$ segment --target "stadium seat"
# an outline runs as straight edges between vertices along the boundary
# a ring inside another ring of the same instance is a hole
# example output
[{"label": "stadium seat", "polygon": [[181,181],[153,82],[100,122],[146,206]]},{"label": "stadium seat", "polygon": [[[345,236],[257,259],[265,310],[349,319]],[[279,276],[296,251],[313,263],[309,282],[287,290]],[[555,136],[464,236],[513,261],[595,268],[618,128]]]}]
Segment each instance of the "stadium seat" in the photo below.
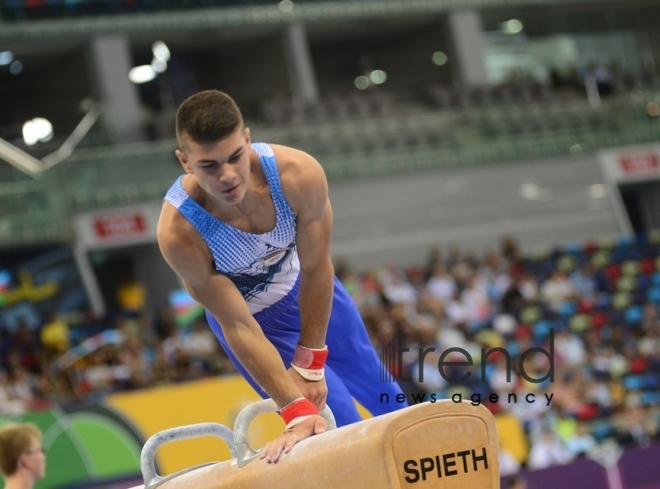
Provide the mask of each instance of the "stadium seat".
[{"label": "stadium seat", "polygon": [[632,391],[641,390],[645,388],[646,381],[644,375],[627,375],[622,378],[622,382],[624,387],[627,391]]},{"label": "stadium seat", "polygon": [[610,282],[615,282],[621,275],[621,271],[620,266],[616,263],[612,263],[608,264],[605,268],[605,274],[607,278]]},{"label": "stadium seat", "polygon": [[645,275],[652,274],[655,269],[655,264],[652,258],[645,258],[641,263],[641,273]]},{"label": "stadium seat", "polygon": [[577,312],[577,305],[573,302],[565,302],[560,306],[559,311],[560,316],[566,319],[567,318],[571,316]]},{"label": "stadium seat", "polygon": [[576,314],[570,318],[569,325],[571,331],[575,333],[583,333],[592,327],[591,316],[584,314]]},{"label": "stadium seat", "polygon": [[593,315],[591,319],[591,324],[593,328],[599,329],[608,323],[608,318],[607,314],[601,312]]},{"label": "stadium seat", "polygon": [[598,440],[603,440],[611,436],[615,433],[615,428],[613,423],[608,419],[601,420],[593,421],[590,425],[590,432],[592,436]]},{"label": "stadium seat", "polygon": [[611,257],[608,251],[601,250],[597,250],[592,256],[591,261],[592,266],[593,265],[594,269],[599,270],[612,261]]},{"label": "stadium seat", "polygon": [[637,281],[635,276],[629,275],[623,275],[616,280],[616,287],[618,291],[633,292],[637,286]]},{"label": "stadium seat", "polygon": [[615,310],[622,310],[628,307],[631,302],[631,298],[630,293],[623,291],[614,294],[612,300],[612,305]]},{"label": "stadium seat", "polygon": [[656,286],[649,288],[647,293],[647,297],[650,302],[654,304],[660,304],[660,286]]},{"label": "stadium seat", "polygon": [[565,272],[570,272],[574,270],[576,265],[577,261],[575,257],[571,255],[563,255],[558,259],[557,264],[557,270]]},{"label": "stadium seat", "polygon": [[628,260],[623,262],[621,266],[621,270],[624,275],[636,275],[640,273],[641,267],[640,262],[635,260]]},{"label": "stadium seat", "polygon": [[647,233],[647,239],[649,243],[654,244],[660,244],[660,229],[653,229]]},{"label": "stadium seat", "polygon": [[640,396],[640,400],[643,406],[657,406],[660,402],[660,392],[654,391],[643,391]]},{"label": "stadium seat", "polygon": [[571,243],[565,246],[565,252],[568,254],[575,256],[580,256],[583,252],[583,247],[581,243]]},{"label": "stadium seat", "polygon": [[543,315],[540,307],[536,306],[528,306],[523,308],[520,314],[520,322],[527,324],[532,324],[539,320]]},{"label": "stadium seat", "polygon": [[627,323],[631,326],[635,326],[640,323],[640,322],[644,317],[644,308],[638,305],[634,305],[629,307],[624,313]]},{"label": "stadium seat", "polygon": [[533,332],[534,338],[537,342],[545,340],[548,336],[551,328],[555,326],[551,321],[546,320],[542,320],[535,323],[533,327]]}]

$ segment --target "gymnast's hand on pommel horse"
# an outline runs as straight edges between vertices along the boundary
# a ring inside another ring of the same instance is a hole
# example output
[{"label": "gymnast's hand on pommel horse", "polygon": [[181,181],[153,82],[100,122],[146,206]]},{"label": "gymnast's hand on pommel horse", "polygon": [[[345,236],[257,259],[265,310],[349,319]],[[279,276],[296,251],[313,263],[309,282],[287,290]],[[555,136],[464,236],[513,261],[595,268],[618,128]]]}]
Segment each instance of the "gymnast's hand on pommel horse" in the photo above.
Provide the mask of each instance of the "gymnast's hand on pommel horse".
[{"label": "gymnast's hand on pommel horse", "polygon": [[[276,439],[266,444],[260,456],[268,462],[276,463],[282,453],[289,453],[296,443],[310,436],[323,433],[327,430],[326,420],[319,416],[307,413],[306,410],[315,411],[309,404],[311,402],[319,410],[324,410],[327,393],[327,385],[325,381],[323,365],[329,349],[312,350],[298,346],[295,351],[292,365],[288,370],[289,375],[303,396],[281,409],[280,413],[285,421],[286,425],[284,432]],[[309,368],[300,366],[306,364]]]},{"label": "gymnast's hand on pommel horse", "polygon": [[382,395],[392,400],[403,394],[396,383],[379,383],[382,368],[355,304],[335,275],[330,254],[332,213],[326,177],[320,164],[309,154],[284,146],[251,142],[250,133],[234,100],[226,94],[212,89],[192,96],[183,102],[176,113],[177,155],[185,173],[168,190],[158,224],[158,242],[165,260],[178,275],[191,296],[206,308],[208,323],[237,369],[262,398],[273,398],[287,426],[283,434],[268,444],[261,455],[266,461],[275,462],[297,442],[327,429],[318,412],[327,403],[334,412],[338,427],[361,421],[354,399],[376,416],[406,407],[404,402],[381,403]]}]

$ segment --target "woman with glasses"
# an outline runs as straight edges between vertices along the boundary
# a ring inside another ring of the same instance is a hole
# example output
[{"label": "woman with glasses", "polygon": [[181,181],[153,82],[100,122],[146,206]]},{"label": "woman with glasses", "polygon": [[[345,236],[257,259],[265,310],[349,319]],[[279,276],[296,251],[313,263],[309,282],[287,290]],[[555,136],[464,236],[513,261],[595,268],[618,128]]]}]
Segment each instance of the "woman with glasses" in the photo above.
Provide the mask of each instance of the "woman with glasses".
[{"label": "woman with glasses", "polygon": [[42,433],[33,423],[12,423],[0,427],[0,470],[5,482],[5,489],[32,489],[37,481],[43,479],[45,475],[46,459],[45,450],[41,447]]}]

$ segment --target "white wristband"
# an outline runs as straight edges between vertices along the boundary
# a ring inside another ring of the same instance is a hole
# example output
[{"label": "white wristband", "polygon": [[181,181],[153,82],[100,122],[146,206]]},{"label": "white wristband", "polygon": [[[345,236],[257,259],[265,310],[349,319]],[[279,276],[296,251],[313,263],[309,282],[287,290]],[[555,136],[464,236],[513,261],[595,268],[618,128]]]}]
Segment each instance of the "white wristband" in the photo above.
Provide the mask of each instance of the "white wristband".
[{"label": "white wristband", "polygon": [[301,416],[294,419],[286,425],[285,430],[289,430],[296,426],[298,424],[315,415],[303,415],[305,416]]},{"label": "white wristband", "polygon": [[324,378],[324,370],[323,368],[315,370],[303,368],[292,364],[291,367],[303,377],[307,380],[312,381],[318,382]]}]

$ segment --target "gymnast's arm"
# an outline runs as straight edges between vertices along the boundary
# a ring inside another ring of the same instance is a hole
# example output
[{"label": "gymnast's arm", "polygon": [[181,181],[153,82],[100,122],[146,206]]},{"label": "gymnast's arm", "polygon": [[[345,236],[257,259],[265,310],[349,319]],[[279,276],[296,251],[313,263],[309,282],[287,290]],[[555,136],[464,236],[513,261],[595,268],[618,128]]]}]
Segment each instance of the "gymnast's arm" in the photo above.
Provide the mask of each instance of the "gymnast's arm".
[{"label": "gymnast's arm", "polygon": [[330,242],[333,218],[331,206],[328,196],[328,186],[324,171],[319,163],[306,153],[289,148],[279,147],[292,154],[289,160],[293,163],[285,167],[282,176],[283,191],[296,215],[297,231],[296,245],[301,265],[301,279],[299,295],[299,303],[301,314],[301,331],[300,344],[308,348],[324,348],[334,289],[334,270],[330,253]]},{"label": "gymnast's arm", "polygon": [[[301,320],[300,346],[312,349],[323,349],[326,345],[326,337],[334,290],[334,272],[330,252],[330,238],[332,230],[332,211],[328,196],[328,184],[321,165],[308,154],[288,147],[272,145],[279,164],[283,190],[288,201],[296,215],[296,244],[301,266],[300,288],[298,298]],[[320,381],[306,381],[294,369],[290,369],[290,374],[307,399],[315,403],[320,409],[324,407],[327,394],[327,388],[324,378]]]}]

